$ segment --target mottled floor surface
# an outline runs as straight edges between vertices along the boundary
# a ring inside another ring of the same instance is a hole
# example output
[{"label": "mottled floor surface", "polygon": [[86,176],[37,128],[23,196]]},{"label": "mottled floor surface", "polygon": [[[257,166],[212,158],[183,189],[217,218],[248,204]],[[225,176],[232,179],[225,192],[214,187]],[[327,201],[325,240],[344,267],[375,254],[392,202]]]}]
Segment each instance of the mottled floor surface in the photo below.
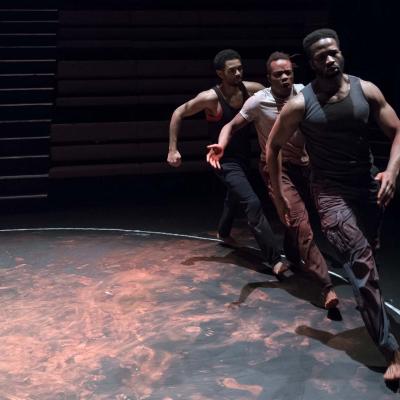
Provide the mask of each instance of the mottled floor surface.
[{"label": "mottled floor surface", "polygon": [[350,287],[338,279],[335,283],[341,300],[340,313],[327,314],[321,307],[317,288],[298,273],[279,283],[263,266],[256,252],[247,249],[231,250],[214,241],[156,234],[112,231],[44,231],[0,232],[0,339],[0,399],[69,400],[81,399],[152,400],[262,400],[385,399],[400,398],[383,382],[384,361],[367,335],[355,306]]}]

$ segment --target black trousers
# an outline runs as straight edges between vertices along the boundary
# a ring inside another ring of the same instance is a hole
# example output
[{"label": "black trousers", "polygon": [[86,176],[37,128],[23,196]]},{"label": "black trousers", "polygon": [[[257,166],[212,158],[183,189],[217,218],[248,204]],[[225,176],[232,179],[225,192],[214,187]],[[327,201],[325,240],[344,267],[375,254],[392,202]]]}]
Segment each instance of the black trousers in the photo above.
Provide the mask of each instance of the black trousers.
[{"label": "black trousers", "polygon": [[278,240],[273,232],[269,223],[264,214],[260,200],[254,191],[248,179],[248,165],[238,161],[229,161],[221,164],[221,169],[216,172],[218,176],[227,188],[227,193],[224,204],[224,210],[220,221],[218,230],[221,237],[225,237],[229,235],[237,207],[242,207],[247,218],[248,224],[267,262],[272,266],[284,259],[283,252]]}]

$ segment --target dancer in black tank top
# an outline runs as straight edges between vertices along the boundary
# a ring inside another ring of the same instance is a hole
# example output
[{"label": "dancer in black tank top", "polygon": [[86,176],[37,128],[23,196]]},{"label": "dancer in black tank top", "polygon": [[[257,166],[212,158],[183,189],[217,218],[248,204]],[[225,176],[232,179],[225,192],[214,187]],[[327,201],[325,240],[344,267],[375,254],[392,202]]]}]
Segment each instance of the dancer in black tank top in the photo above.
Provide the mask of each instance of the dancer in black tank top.
[{"label": "dancer in black tank top", "polygon": [[[267,148],[267,160],[279,215],[284,222],[290,206],[283,195],[279,174],[278,154],[282,147],[297,128],[301,128],[304,135],[313,173],[311,186],[324,233],[343,258],[343,264],[353,288],[360,313],[371,338],[390,362],[383,379],[391,381],[400,379],[400,355],[398,342],[390,332],[390,327],[379,285],[379,278],[373,253],[379,245],[379,228],[383,209],[393,197],[400,166],[400,121],[392,107],[387,102],[379,89],[371,83],[343,73],[344,62],[336,32],[329,29],[322,29],[313,32],[304,39],[303,44],[317,78],[286,105],[272,131]],[[393,141],[387,169],[374,177],[372,166],[372,157],[366,134],[369,114],[371,114],[385,134]]]},{"label": "dancer in black tank top", "polygon": [[[282,250],[263,212],[261,204],[248,179],[248,167],[250,156],[250,136],[244,130],[243,135],[239,134],[238,139],[228,150],[228,154],[218,175],[226,187],[227,191],[223,212],[218,229],[219,237],[228,243],[233,243],[230,234],[235,210],[239,204],[243,208],[248,220],[248,223],[267,262],[272,266],[275,273],[280,273],[286,269],[286,260],[282,254]],[[170,132],[169,151],[167,161],[171,166],[178,167],[181,163],[181,156],[177,148],[177,140],[182,119],[195,114],[201,111],[205,112],[208,123],[211,139],[218,134],[223,125],[232,119],[248,97],[263,88],[259,83],[242,81],[242,66],[241,59],[238,53],[232,50],[223,50],[217,54],[214,60],[214,66],[217,74],[221,80],[221,84],[209,90],[200,93],[194,98],[183,104],[174,111],[170,124]]]},{"label": "dancer in black tank top", "polygon": [[[228,146],[221,161],[223,163],[231,160],[238,161],[247,164],[251,157],[251,145],[250,140],[253,129],[253,125],[248,125],[237,131],[239,132],[233,137]],[[216,86],[212,88],[217,95],[219,103],[221,106],[221,116],[217,121],[214,117],[213,121],[208,120],[208,131],[211,142],[215,143],[218,139],[219,134],[223,126],[232,120],[242,108],[234,108],[228,103],[219,87]],[[243,103],[250,97],[248,91],[242,82],[239,87],[242,93]]]}]

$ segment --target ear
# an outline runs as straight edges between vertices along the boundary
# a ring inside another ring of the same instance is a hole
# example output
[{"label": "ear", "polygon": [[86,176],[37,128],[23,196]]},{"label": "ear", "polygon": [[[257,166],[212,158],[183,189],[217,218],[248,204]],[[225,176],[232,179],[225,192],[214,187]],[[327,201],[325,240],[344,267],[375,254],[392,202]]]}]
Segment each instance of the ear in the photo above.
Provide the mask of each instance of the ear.
[{"label": "ear", "polygon": [[313,70],[314,72],[315,68],[313,64],[312,59],[309,60],[309,65],[312,70]]},{"label": "ear", "polygon": [[268,72],[266,76],[267,77],[267,81],[270,83],[271,83],[270,76],[270,75]]},{"label": "ear", "polygon": [[218,77],[222,80],[224,77],[224,75],[223,70],[216,70],[216,73]]}]

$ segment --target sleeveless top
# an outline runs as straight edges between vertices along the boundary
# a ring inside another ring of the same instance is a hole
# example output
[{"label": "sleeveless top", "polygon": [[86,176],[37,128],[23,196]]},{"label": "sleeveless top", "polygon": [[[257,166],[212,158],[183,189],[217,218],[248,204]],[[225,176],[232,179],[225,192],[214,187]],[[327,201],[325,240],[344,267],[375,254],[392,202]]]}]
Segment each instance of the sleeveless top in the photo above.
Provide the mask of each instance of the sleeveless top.
[{"label": "sleeveless top", "polygon": [[306,141],[306,148],[309,155],[314,177],[331,179],[343,182],[349,181],[353,182],[360,178],[369,176],[373,161],[372,155],[367,136],[368,132],[368,123],[370,107],[361,87],[360,78],[348,75],[350,82],[350,90],[346,97],[334,103],[320,103],[310,82],[302,91],[305,101],[305,113],[300,126]]},{"label": "sleeveless top", "polygon": [[[254,133],[252,124],[250,124],[233,133],[231,139],[224,152],[224,155],[220,162],[224,162],[239,161],[249,163],[251,156],[251,134]],[[209,138],[210,137],[212,143],[218,143],[219,134],[224,125],[231,121],[236,115],[240,109],[236,109],[230,106],[227,102],[218,86],[211,88],[216,92],[222,111],[221,115],[215,117],[209,116],[207,117]],[[243,103],[250,97],[243,83],[239,85],[243,96]]]}]

